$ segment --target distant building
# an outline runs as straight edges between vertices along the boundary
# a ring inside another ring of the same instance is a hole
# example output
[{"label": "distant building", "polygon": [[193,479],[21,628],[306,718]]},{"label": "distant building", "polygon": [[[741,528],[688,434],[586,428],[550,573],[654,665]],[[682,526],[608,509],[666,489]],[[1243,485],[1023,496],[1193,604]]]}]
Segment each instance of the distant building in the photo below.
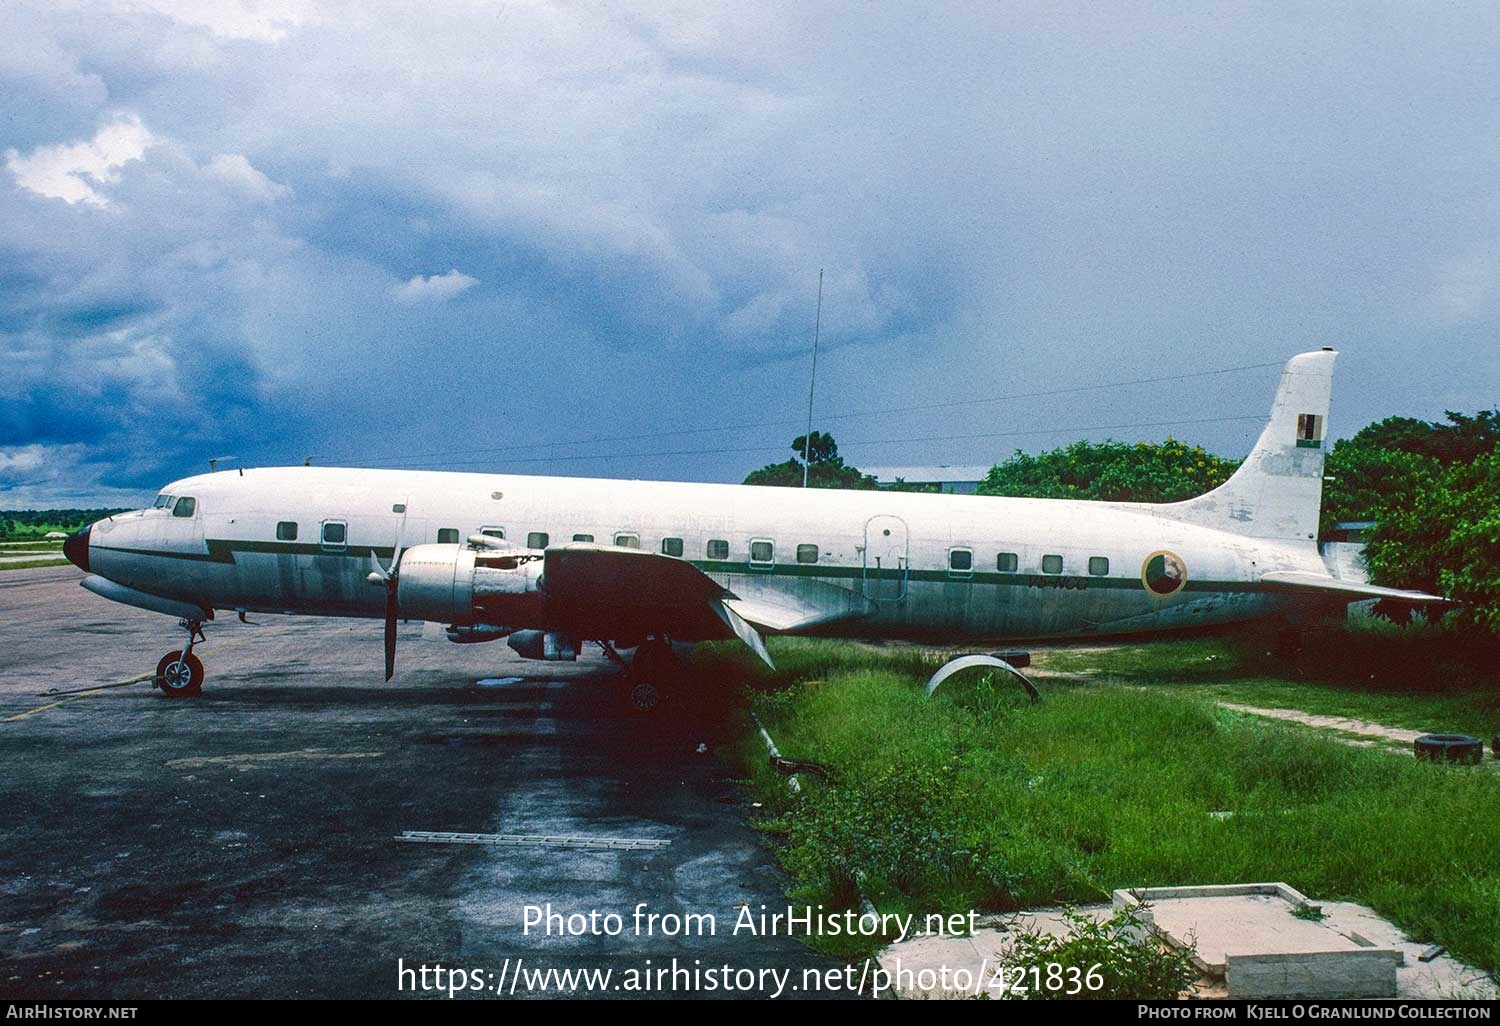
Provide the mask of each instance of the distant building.
[{"label": "distant building", "polygon": [[66,532],[58,531],[52,531],[47,533],[44,537],[47,540],[65,540],[68,536]]},{"label": "distant building", "polygon": [[926,466],[862,467],[862,472],[875,477],[879,488],[893,488],[901,481],[908,485],[938,486],[938,490],[945,493],[974,494],[990,469],[988,465],[976,466],[938,465]]}]

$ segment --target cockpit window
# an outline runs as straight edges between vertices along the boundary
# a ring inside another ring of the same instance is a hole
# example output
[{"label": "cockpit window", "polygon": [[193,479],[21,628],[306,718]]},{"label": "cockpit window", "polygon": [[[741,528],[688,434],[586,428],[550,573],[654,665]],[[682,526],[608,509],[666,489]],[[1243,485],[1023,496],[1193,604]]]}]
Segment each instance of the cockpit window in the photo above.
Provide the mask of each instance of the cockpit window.
[{"label": "cockpit window", "polygon": [[189,518],[193,517],[196,511],[196,499],[192,497],[181,497],[176,502],[172,509],[173,516],[180,518]]},{"label": "cockpit window", "polygon": [[153,508],[158,509],[166,508],[170,506],[172,501],[172,496],[162,492],[156,499]]}]

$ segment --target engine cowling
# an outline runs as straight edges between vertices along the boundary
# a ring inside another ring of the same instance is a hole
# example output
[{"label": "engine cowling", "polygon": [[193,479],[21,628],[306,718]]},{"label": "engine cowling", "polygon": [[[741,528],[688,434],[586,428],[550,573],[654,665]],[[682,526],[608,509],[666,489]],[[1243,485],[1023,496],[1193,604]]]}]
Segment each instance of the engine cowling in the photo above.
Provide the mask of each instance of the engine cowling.
[{"label": "engine cowling", "polygon": [[578,653],[578,641],[556,631],[528,630],[519,630],[512,633],[507,640],[509,647],[522,657],[527,659],[549,661],[575,661]]},{"label": "engine cowling", "polygon": [[543,623],[543,597],[540,590],[545,555],[539,550],[515,549],[479,550],[454,544],[427,544],[410,547],[402,553],[397,581],[397,600],[400,617],[460,625],[486,624],[519,627]]}]

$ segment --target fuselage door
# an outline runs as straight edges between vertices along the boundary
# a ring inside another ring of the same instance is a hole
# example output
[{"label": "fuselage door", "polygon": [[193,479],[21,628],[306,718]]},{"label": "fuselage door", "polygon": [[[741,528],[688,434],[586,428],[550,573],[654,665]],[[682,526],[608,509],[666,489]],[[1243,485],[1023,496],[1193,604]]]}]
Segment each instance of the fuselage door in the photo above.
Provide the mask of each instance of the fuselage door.
[{"label": "fuselage door", "polygon": [[909,535],[905,520],[893,515],[877,515],[866,521],[862,582],[865,597],[874,601],[900,601],[905,597],[907,589],[909,556]]}]

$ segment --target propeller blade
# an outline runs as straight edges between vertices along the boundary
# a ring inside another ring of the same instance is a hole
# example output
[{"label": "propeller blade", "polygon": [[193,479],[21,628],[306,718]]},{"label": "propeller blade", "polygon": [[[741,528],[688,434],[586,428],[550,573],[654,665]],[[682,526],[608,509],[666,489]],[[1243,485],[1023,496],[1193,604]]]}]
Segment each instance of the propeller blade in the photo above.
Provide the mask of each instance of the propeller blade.
[{"label": "propeller blade", "polygon": [[[394,674],[397,637],[399,566],[403,552],[404,531],[407,515],[407,504],[402,502],[399,506],[401,518],[398,524],[395,543],[392,553],[389,569],[384,573],[386,594],[384,634],[385,679],[388,683]],[[379,565],[372,552],[371,560],[378,569]]]},{"label": "propeller blade", "polygon": [[391,580],[386,582],[386,595],[384,635],[385,677],[387,683],[394,675],[397,634],[397,618],[398,614],[396,582]]}]

